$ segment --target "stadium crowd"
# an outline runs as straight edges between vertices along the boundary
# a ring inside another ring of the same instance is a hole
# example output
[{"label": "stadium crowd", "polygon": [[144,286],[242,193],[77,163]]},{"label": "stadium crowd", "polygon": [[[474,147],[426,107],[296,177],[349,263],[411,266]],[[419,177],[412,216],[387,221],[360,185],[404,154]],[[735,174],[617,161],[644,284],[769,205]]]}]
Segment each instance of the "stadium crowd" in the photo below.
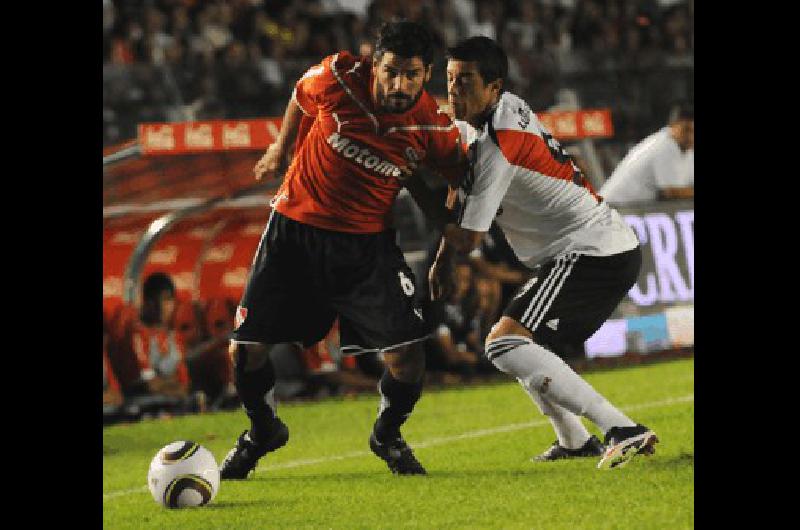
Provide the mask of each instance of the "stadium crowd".
[{"label": "stadium crowd", "polygon": [[444,48],[465,37],[481,34],[498,39],[509,53],[510,70],[507,88],[525,98],[535,110],[564,104],[560,89],[579,86],[583,106],[612,107],[617,139],[631,144],[656,128],[674,98],[690,98],[693,54],[693,1],[653,0],[155,0],[146,1],[103,0],[104,121],[104,145],[110,145],[133,137],[138,122],[279,116],[295,82],[305,69],[333,51],[343,49],[368,54],[378,22],[402,17],[425,24],[435,33],[439,53],[429,91],[435,94],[445,93],[441,64]]}]

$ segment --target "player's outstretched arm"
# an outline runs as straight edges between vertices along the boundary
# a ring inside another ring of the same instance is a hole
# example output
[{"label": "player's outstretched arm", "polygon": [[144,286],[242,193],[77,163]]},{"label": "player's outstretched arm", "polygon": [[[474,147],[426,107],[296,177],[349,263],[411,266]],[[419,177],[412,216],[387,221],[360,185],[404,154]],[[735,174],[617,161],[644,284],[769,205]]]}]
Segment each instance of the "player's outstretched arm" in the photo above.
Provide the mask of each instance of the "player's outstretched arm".
[{"label": "player's outstretched arm", "polygon": [[288,104],[282,122],[281,129],[275,142],[268,147],[266,152],[260,160],[255,164],[254,171],[256,180],[260,180],[265,177],[270,178],[277,178],[282,163],[286,158],[290,147],[295,141],[300,122],[304,114],[299,106],[292,98]]},{"label": "player's outstretched arm", "polygon": [[437,255],[430,269],[428,276],[432,300],[446,299],[454,287],[452,272],[452,262],[455,255],[467,255],[479,245],[485,233],[462,228],[453,223],[449,223],[445,225]]}]

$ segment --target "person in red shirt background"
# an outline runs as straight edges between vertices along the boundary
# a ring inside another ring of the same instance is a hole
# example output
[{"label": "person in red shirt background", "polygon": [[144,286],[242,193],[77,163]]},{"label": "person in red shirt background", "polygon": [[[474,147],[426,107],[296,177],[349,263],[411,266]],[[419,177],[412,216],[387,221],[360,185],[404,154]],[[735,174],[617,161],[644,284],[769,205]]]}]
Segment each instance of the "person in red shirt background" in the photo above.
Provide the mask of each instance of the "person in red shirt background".
[{"label": "person in red shirt background", "polygon": [[143,325],[136,336],[134,343],[138,358],[142,359],[148,374],[150,391],[154,393],[177,398],[186,398],[189,390],[189,377],[183,350],[179,345],[172,325],[176,306],[174,283],[165,273],[156,272],[147,277],[142,286],[142,298],[141,321]]},{"label": "person in red shirt background", "polygon": [[276,178],[292,143],[297,146],[283,182],[273,200],[273,208],[251,268],[250,276],[237,312],[231,344],[235,385],[250,423],[221,465],[221,479],[245,479],[261,457],[288,442],[288,427],[278,418],[274,395],[275,373],[268,354],[274,344],[300,342],[307,348],[323,339],[338,315],[343,354],[382,352],[386,366],[378,387],[382,402],[368,443],[394,474],[422,474],[426,473],[399,432],[421,395],[425,358],[421,343],[429,334],[416,298],[414,276],[396,242],[391,223],[391,206],[404,185],[426,213],[431,211],[428,201],[441,202],[424,193],[402,168],[410,161],[424,161],[453,183],[459,180],[464,168],[457,127],[423,88],[431,75],[433,44],[430,33],[418,24],[401,20],[381,27],[372,58],[341,52],[325,58],[298,81],[283,118],[281,132],[254,169],[256,178]]},{"label": "person in red shirt background", "polygon": [[132,305],[119,306],[109,324],[108,358],[111,371],[118,381],[124,400],[123,406],[129,419],[137,418],[144,414],[155,414],[203,410],[203,405],[189,392],[190,381],[183,348],[175,333],[173,322],[176,304],[174,284],[167,274],[156,272],[147,277],[142,286],[142,305],[139,311]]}]

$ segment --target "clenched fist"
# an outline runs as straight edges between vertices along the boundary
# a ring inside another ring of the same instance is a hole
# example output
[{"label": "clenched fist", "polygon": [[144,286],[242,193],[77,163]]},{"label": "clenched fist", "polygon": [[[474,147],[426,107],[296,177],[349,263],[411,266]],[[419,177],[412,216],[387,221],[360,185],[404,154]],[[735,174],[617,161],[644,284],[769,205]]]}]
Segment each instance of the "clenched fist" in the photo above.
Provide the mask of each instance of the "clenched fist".
[{"label": "clenched fist", "polygon": [[256,180],[260,180],[265,176],[268,178],[277,178],[281,164],[285,155],[284,150],[281,145],[277,143],[273,143],[268,147],[266,152],[254,167],[254,171]]}]

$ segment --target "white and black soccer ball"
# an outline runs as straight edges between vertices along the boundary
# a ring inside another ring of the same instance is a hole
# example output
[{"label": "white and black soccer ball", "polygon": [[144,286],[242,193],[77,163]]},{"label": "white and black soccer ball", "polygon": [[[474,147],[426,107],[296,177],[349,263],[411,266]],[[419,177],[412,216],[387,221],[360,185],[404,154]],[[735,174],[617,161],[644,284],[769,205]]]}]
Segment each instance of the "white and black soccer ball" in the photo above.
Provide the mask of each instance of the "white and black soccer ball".
[{"label": "white and black soccer ball", "polygon": [[211,452],[199,444],[189,441],[175,441],[160,449],[151,462],[148,474],[148,486],[155,501],[169,508],[178,508],[202,506],[212,501],[219,489],[220,477],[218,466]]}]

